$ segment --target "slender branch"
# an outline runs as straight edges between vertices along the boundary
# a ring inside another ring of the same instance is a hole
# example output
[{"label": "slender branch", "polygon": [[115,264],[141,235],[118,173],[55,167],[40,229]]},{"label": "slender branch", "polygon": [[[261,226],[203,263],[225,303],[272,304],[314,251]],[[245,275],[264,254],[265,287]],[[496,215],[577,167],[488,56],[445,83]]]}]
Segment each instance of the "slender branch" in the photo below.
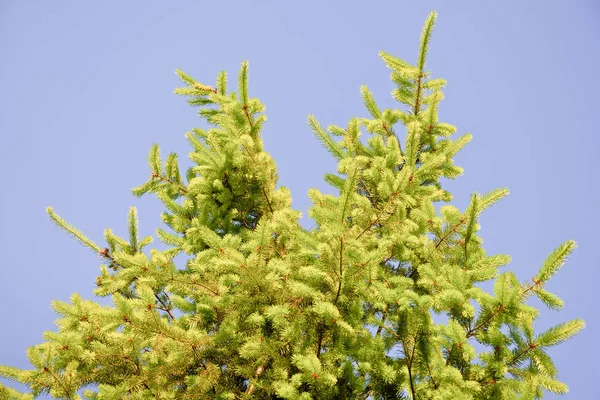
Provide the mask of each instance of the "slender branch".
[{"label": "slender branch", "polygon": [[366,197],[368,198],[370,202],[372,207],[375,208],[376,206],[374,199],[367,186],[365,182],[362,177],[359,177],[358,179],[367,195]]},{"label": "slender branch", "polygon": [[409,356],[409,352],[407,350],[406,344],[404,340],[403,339],[402,344],[405,356],[407,360],[407,367],[408,371],[411,390],[413,400],[416,400],[416,396],[415,391],[412,374],[412,365],[414,353],[414,346],[413,349],[412,354],[413,355]]},{"label": "slender branch", "polygon": [[[261,189],[267,203],[269,209],[272,215],[274,212],[271,203],[267,194],[264,188],[265,187],[261,185]],[[242,142],[241,146],[251,158],[254,164],[258,165],[257,161],[254,157],[254,156],[246,147]]]},{"label": "slender branch", "polygon": [[[209,287],[198,282],[194,280],[192,281],[187,281],[179,279],[177,279],[172,276],[171,275],[170,280],[174,282],[178,282],[186,284],[198,286],[204,289],[209,291],[215,295],[220,295],[219,291],[214,290]],[[158,271],[154,271],[159,273],[161,273]]]},{"label": "slender branch", "polygon": [[323,326],[321,322],[319,325],[318,331],[319,330],[318,336],[317,353],[316,352],[317,359],[320,359],[322,344],[323,336],[324,332],[323,331]]},{"label": "slender branch", "polygon": [[386,211],[387,207],[392,203],[393,199],[397,196],[397,192],[394,192],[390,197],[388,201],[381,211],[377,216],[375,220],[370,223],[356,238],[357,239],[358,239],[380,220],[380,219]]},{"label": "slender branch", "polygon": [[130,320],[127,323],[142,332],[148,333],[148,332],[157,334],[158,335],[163,335],[177,342],[186,344],[190,344],[194,343],[193,341],[177,338],[162,331],[158,325],[157,326],[157,330],[151,329],[146,328],[148,327],[143,327],[134,323]]},{"label": "slender branch", "polygon": [[539,281],[534,278],[532,278],[532,280],[534,283],[534,284],[527,287],[520,295],[520,297],[524,297],[527,293],[531,291],[535,288],[542,285],[543,283]]},{"label": "slender branch", "polygon": [[157,174],[153,172],[151,175],[153,179],[154,178],[158,179],[161,181],[165,181],[171,184],[179,186],[178,187],[178,188],[182,193],[183,194],[187,194],[188,192],[187,188],[182,184],[175,182],[168,178],[168,177]]},{"label": "slender branch", "polygon": [[507,364],[507,366],[511,366],[513,364],[520,358],[528,352],[533,348],[535,348],[535,346],[533,345],[529,345],[514,356],[512,360]]},{"label": "slender branch", "polygon": [[53,372],[50,368],[44,367],[44,371],[45,371],[51,374],[54,379],[58,382],[65,392],[65,394],[67,397],[67,399],[71,400],[72,398],[67,388],[64,384]]},{"label": "slender branch", "polygon": [[[472,337],[478,330],[482,328],[486,325],[501,312],[504,310],[504,306],[501,304],[490,316],[473,328],[469,329],[466,333],[466,338]],[[529,292],[541,284],[541,283],[533,278],[534,284],[527,287],[520,295],[521,298],[525,296]]]},{"label": "slender branch", "polygon": [[339,266],[339,282],[337,291],[336,296],[334,301],[334,305],[336,305],[340,295],[343,279],[343,254],[344,240],[342,236],[340,239]]},{"label": "slender branch", "polygon": [[473,328],[469,329],[470,330],[466,333],[466,337],[469,338],[473,336],[478,330],[482,328],[486,325],[501,312],[505,309],[503,305],[499,305],[499,307],[483,321]]},{"label": "slender branch", "polygon": [[[336,296],[334,300],[334,305],[337,305],[341,291],[343,279],[343,254],[344,240],[342,236],[340,239],[339,268],[339,281]],[[324,327],[322,322],[319,327],[319,332],[317,350],[317,358],[321,359],[320,358],[321,351],[324,332]]]},{"label": "slender branch", "polygon": [[389,305],[386,305],[386,309],[384,310],[381,322],[377,330],[375,337],[379,337],[385,324],[389,307]]},{"label": "slender branch", "polygon": [[398,137],[392,129],[384,122],[383,124],[382,122],[382,126],[384,130],[388,136],[392,136],[393,135],[396,140],[397,141],[401,156],[405,156],[404,155],[400,141]]},{"label": "slender branch", "polygon": [[248,105],[246,104],[244,104],[243,107],[244,112],[247,119],[249,123],[251,131],[255,128],[254,127],[252,119],[248,111]]},{"label": "slender branch", "polygon": [[422,80],[424,77],[423,71],[420,71],[420,75],[417,79],[417,92],[413,111],[415,116],[419,113],[421,105],[420,102],[421,102],[422,88]]},{"label": "slender branch", "polygon": [[171,312],[170,308],[166,305],[160,297],[155,293],[154,294],[155,298],[164,306],[161,309],[167,312],[171,319],[172,320],[176,319],[175,318]]},{"label": "slender branch", "polygon": [[270,201],[264,187],[261,187],[262,191],[263,194],[267,203],[269,209],[272,215],[274,212]]},{"label": "slender branch", "polygon": [[465,223],[466,220],[463,216],[460,221],[451,228],[438,242],[435,246],[434,249],[436,249],[453,233],[455,233],[459,226],[460,226]]},{"label": "slender branch", "polygon": [[429,362],[426,362],[426,366],[429,374],[429,376],[431,379],[432,384],[433,384],[435,389],[438,389],[439,386],[435,380],[432,373]]},{"label": "slender branch", "polygon": [[398,137],[394,131],[385,123],[383,123],[382,126],[388,136],[393,136],[396,140],[397,141],[401,156],[404,156],[404,154],[402,150],[402,146]]}]

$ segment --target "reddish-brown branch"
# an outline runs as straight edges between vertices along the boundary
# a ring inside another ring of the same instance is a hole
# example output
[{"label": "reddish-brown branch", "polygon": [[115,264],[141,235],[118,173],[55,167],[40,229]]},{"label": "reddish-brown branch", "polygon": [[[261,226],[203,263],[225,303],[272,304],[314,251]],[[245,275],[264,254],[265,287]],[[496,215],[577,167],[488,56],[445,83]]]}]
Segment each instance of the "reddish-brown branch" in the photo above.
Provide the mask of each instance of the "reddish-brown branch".
[{"label": "reddish-brown branch", "polygon": [[178,188],[182,193],[183,194],[187,194],[188,192],[187,188],[183,185],[179,183],[175,182],[168,178],[168,177],[157,174],[153,172],[151,175],[153,179],[158,179],[161,181],[165,181],[169,183],[169,184],[176,185]]},{"label": "reddish-brown branch", "polygon": [[490,316],[473,328],[469,329],[469,330],[466,334],[467,338],[471,337],[480,329],[484,327],[494,318],[501,312],[505,309],[503,305],[499,305],[499,306]]},{"label": "reddish-brown branch", "polygon": [[155,292],[154,294],[155,298],[162,304],[163,308],[160,308],[161,310],[166,311],[171,319],[172,320],[176,319],[175,318],[171,312],[171,310],[162,300]]},{"label": "reddish-brown branch", "polygon": [[424,77],[424,73],[423,75],[422,71],[417,79],[417,91],[414,108],[413,110],[415,117],[419,113],[421,105],[422,85],[422,80]]},{"label": "reddish-brown branch", "polygon": [[454,225],[438,242],[435,246],[434,248],[436,249],[453,233],[455,233],[458,228],[459,227],[463,224],[464,224],[466,220],[463,216],[463,218],[461,218],[460,222]]},{"label": "reddish-brown branch", "polygon": [[356,238],[357,239],[358,239],[380,220],[383,215],[383,214],[387,212],[386,210],[388,206],[392,203],[393,199],[397,196],[397,192],[394,192],[390,197],[388,201],[381,211],[377,216],[375,220],[370,223]]}]

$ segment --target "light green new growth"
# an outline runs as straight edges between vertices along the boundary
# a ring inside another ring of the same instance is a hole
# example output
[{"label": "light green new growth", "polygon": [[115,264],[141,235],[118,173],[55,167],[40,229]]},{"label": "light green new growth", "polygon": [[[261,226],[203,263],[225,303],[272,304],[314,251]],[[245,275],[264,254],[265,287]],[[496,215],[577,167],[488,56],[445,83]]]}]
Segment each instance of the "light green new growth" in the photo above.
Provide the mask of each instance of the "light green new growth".
[{"label": "light green new growth", "polygon": [[[395,87],[392,94],[402,108],[381,110],[366,85],[359,90],[370,118],[351,118],[346,128],[331,125],[325,130],[312,115],[308,120],[311,131],[338,162],[337,171],[324,177],[339,193],[329,196],[311,188],[313,229],[305,230],[298,222],[301,213],[292,209],[289,189],[277,185],[276,164],[264,148],[260,132],[266,119],[263,104],[248,93],[248,64],[244,61],[238,77],[238,93],[227,93],[227,74],[220,73],[215,87],[201,84],[181,71],[175,71],[186,86],[174,91],[186,97],[208,124],[208,129],[193,129],[186,134],[194,165],[181,176],[176,154],[169,154],[163,163],[156,143],[149,152],[150,179],[132,190],[137,197],[152,192],[166,206],[161,216],[168,229],[157,228],[156,235],[169,249],[144,251],[153,237],[139,238],[137,210],[131,207],[128,218],[128,238],[117,237],[109,228],[104,233],[107,246],[104,250],[48,208],[48,213],[56,224],[104,259],[94,294],[111,297],[115,306],[103,306],[74,294],[69,301],[51,303],[59,316],[57,332],[44,332],[45,342],[27,350],[33,369],[25,370],[0,365],[0,376],[28,385],[29,395],[0,385],[0,399],[29,399],[45,393],[60,399],[79,399],[83,388],[87,399],[422,399],[538,399],[546,392],[565,393],[568,386],[557,380],[558,372],[546,350],[574,336],[585,326],[579,318],[536,333],[533,325],[540,311],[526,302],[533,294],[552,310],[562,309],[562,300],[543,286],[559,269],[576,245],[571,240],[556,248],[530,282],[520,282],[514,273],[498,271],[511,261],[507,255],[487,255],[478,234],[480,213],[508,194],[506,188],[473,195],[465,211],[447,204],[436,210],[435,203],[453,199],[443,187],[441,178],[455,179],[463,170],[452,162],[454,155],[472,139],[469,133],[454,139],[455,126],[437,120],[445,80],[430,78],[425,66],[436,14],[431,13],[422,33],[416,66],[381,51]],[[479,282],[494,281],[491,294],[482,289]],[[176,266],[175,256],[186,261]]]}]

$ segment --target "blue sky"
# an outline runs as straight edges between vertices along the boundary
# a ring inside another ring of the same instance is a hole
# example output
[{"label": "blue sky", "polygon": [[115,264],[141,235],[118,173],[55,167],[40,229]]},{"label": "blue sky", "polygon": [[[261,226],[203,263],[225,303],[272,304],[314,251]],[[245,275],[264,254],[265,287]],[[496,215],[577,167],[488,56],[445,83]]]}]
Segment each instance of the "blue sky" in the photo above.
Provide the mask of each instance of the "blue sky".
[{"label": "blue sky", "polygon": [[142,234],[149,235],[160,225],[160,202],[150,197],[135,199],[129,190],[149,178],[146,155],[153,142],[159,143],[164,153],[176,151],[184,161],[189,151],[183,133],[201,123],[195,112],[171,91],[180,85],[173,71],[178,67],[203,82],[212,85],[219,71],[226,68],[234,78],[243,59],[250,61],[250,94],[266,103],[268,120],[264,132],[265,145],[279,166],[280,184],[290,187],[296,208],[307,214],[309,187],[329,190],[321,177],[335,168],[334,160],[322,149],[306,125],[307,114],[314,114],[323,125],[345,125],[351,116],[367,116],[359,95],[360,84],[368,84],[382,108],[393,106],[388,71],[376,55],[380,49],[415,63],[421,26],[430,10],[438,10],[439,16],[432,41],[428,70],[448,81],[440,117],[475,138],[455,159],[465,170],[464,175],[446,186],[456,195],[453,204],[464,209],[470,194],[507,186],[512,194],[482,216],[482,234],[488,253],[509,253],[514,260],[510,267],[522,281],[532,277],[545,257],[559,244],[572,237],[580,245],[562,271],[547,286],[566,301],[563,313],[544,311],[537,325],[540,329],[581,316],[588,326],[578,337],[550,351],[574,400],[597,398],[599,346],[594,337],[600,337],[596,291],[600,277],[597,258],[599,143],[597,126],[600,48],[600,4],[594,0],[552,1],[421,1],[301,1],[130,2],[30,1],[5,0],[0,3],[0,179],[3,187],[0,199],[0,300],[4,311],[0,340],[0,363],[27,368],[26,347],[41,342],[43,330],[53,330],[56,316],[48,306],[53,299],[67,300],[74,291],[91,299],[100,260],[54,227],[44,213],[48,205],[100,244],[105,227],[125,235],[128,206],[138,206]]}]

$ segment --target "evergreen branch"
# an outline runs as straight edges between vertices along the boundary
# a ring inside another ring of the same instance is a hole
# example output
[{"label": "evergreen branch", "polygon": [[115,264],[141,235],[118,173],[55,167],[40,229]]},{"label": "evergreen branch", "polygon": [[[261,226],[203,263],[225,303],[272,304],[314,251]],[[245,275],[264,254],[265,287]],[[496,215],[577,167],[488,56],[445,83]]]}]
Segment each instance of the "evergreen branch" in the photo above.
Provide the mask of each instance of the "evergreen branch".
[{"label": "evergreen branch", "polygon": [[420,111],[421,107],[422,85],[422,80],[424,79],[424,75],[420,74],[417,79],[416,82],[417,87],[416,88],[416,94],[413,108],[413,112],[416,117]]},{"label": "evergreen branch", "polygon": [[217,90],[220,95],[224,96],[226,95],[227,83],[227,75],[226,71],[221,71],[218,76],[217,81]]},{"label": "evergreen branch", "polygon": [[[266,202],[270,212],[273,214],[274,210],[271,203],[266,191],[264,187],[265,186],[261,184],[261,190]],[[255,165],[258,165],[258,163],[254,156],[254,154],[249,151],[246,146],[242,143],[241,146],[246,152],[250,157]]]},{"label": "evergreen branch", "polygon": [[12,388],[5,386],[3,386],[1,382],[0,385],[0,399],[11,400],[32,400],[34,399],[33,395],[29,394],[23,394]]},{"label": "evergreen branch", "polygon": [[386,210],[388,207],[393,201],[398,194],[397,191],[391,195],[386,204],[382,209],[381,211],[376,217],[356,238],[356,240],[357,240],[365,233],[370,229],[376,224],[379,222],[384,213],[389,213]]},{"label": "evergreen branch", "polygon": [[437,17],[437,12],[431,12],[428,16],[424,27],[421,35],[419,56],[418,67],[420,72],[423,73],[424,71],[427,53],[428,53],[429,44],[434,25]]},{"label": "evergreen branch", "polygon": [[416,81],[416,93],[413,111],[415,117],[420,112],[423,93],[423,85],[426,74],[424,69],[431,35],[437,14],[433,12],[429,14],[429,15],[426,21],[425,26],[422,32],[420,46],[418,66],[419,74]]},{"label": "evergreen branch", "polygon": [[243,110],[246,117],[250,126],[250,132],[253,133],[254,129],[254,123],[250,114],[249,113],[247,104],[245,104],[241,107],[243,107]]},{"label": "evergreen branch", "polygon": [[407,62],[389,54],[384,51],[380,51],[378,54],[388,68],[394,71],[400,71],[411,68],[411,67]]},{"label": "evergreen branch", "polygon": [[[338,300],[341,293],[341,289],[343,284],[343,255],[344,241],[343,237],[340,237],[339,265],[338,283],[337,292],[333,304],[337,305]],[[317,358],[320,359],[322,345],[324,333],[324,324],[320,323],[318,336],[317,351]]]},{"label": "evergreen branch", "polygon": [[[509,193],[508,189],[504,188],[496,189],[489,192],[482,196],[481,196],[477,214],[480,215],[483,211],[491,206],[508,195]],[[468,138],[465,134],[464,138]],[[469,137],[468,141],[471,139]]]},{"label": "evergreen branch", "polygon": [[373,118],[377,119],[381,119],[381,112],[374,99],[371,93],[366,85],[361,85],[360,90],[361,96],[365,105],[365,106]]},{"label": "evergreen branch", "polygon": [[465,237],[465,248],[470,240],[474,230],[475,223],[477,219],[478,211],[478,196],[475,194],[473,194],[471,200],[469,216],[469,220],[466,228]]},{"label": "evergreen branch", "polygon": [[388,258],[384,260],[383,265],[387,264],[393,257],[394,259],[394,253],[396,246],[397,248],[397,243],[393,243],[395,244],[392,247],[391,254]]},{"label": "evergreen branch", "polygon": [[[483,321],[473,328],[469,329],[466,333],[466,337],[468,338],[474,335],[478,331],[484,327],[494,318],[501,312],[504,310],[504,306],[501,303],[498,308],[487,318]],[[520,293],[520,298],[524,298],[529,292],[534,290],[542,284],[534,278],[532,279],[534,284],[528,286],[525,290]]]},{"label": "evergreen branch", "polygon": [[473,233],[478,211],[478,198],[476,194],[473,194],[471,200],[469,216],[469,221],[467,225],[464,240],[464,248],[465,268],[467,267],[468,257],[468,245]]},{"label": "evergreen branch", "polygon": [[522,298],[526,296],[528,293],[533,291],[539,287],[541,287],[543,283],[534,277],[532,280],[534,283],[528,286],[520,293],[520,297]]},{"label": "evergreen branch", "polygon": [[361,189],[366,193],[366,197],[368,198],[372,208],[376,208],[376,205],[375,200],[373,196],[369,190],[367,185],[363,178],[359,176],[358,180],[359,180],[360,185],[359,189]]},{"label": "evergreen branch", "polygon": [[535,346],[529,345],[522,349],[517,353],[513,357],[507,364],[507,368],[513,365],[519,361],[521,357],[525,355],[530,351],[535,348]]},{"label": "evergreen branch", "polygon": [[103,251],[100,247],[89,239],[80,231],[55,213],[51,207],[47,207],[46,210],[51,219],[62,229],[72,236],[80,241],[84,245],[91,249],[98,254],[101,254]]},{"label": "evergreen branch", "polygon": [[387,315],[389,308],[389,304],[387,304],[383,313],[382,318],[377,330],[376,333],[375,337],[379,337],[382,331],[386,321]]},{"label": "evergreen branch", "polygon": [[420,141],[421,131],[420,133],[421,128],[417,122],[413,122],[408,125],[408,134],[406,140],[406,151],[405,164],[412,168],[416,166],[418,161],[418,158],[421,146],[421,139]]},{"label": "evergreen branch", "polygon": [[466,220],[463,216],[460,221],[451,228],[436,244],[434,248],[435,249],[436,249],[453,233],[455,233],[460,226],[465,223]]},{"label": "evergreen branch", "polygon": [[435,380],[433,376],[433,374],[431,370],[430,364],[427,360],[426,363],[426,365],[428,373],[432,383],[434,385],[434,389],[436,389],[436,391],[439,387],[439,385]]},{"label": "evergreen branch", "polygon": [[346,212],[350,203],[351,199],[355,192],[355,190],[358,172],[359,168],[355,168],[351,176],[346,180],[343,192],[343,202],[341,212],[341,217],[340,222],[343,226],[346,216]]},{"label": "evergreen branch", "polygon": [[576,319],[571,321],[557,325],[547,330],[536,337],[533,343],[532,347],[548,347],[557,345],[571,338],[580,332],[585,326],[584,320]]},{"label": "evergreen branch", "polygon": [[158,324],[156,330],[154,330],[145,326],[142,326],[135,323],[130,319],[127,319],[126,323],[130,325],[139,331],[145,333],[154,333],[158,335],[162,335],[174,341],[188,345],[192,345],[195,343],[192,341],[183,339],[175,337],[160,329],[160,327]]},{"label": "evergreen branch", "polygon": [[311,129],[314,133],[316,137],[324,146],[335,158],[339,160],[343,159],[346,155],[342,149],[334,141],[330,134],[325,131],[318,122],[311,114],[308,118],[308,122]]},{"label": "evergreen branch", "polygon": [[267,203],[268,208],[272,215],[274,212],[274,211],[268,196],[264,187],[265,186],[261,186],[261,189],[264,197]]},{"label": "evergreen branch", "polygon": [[392,127],[391,129],[390,126],[384,122],[383,121],[382,126],[388,137],[393,137],[396,141],[401,156],[404,157],[404,153],[402,149],[402,145],[399,138],[398,137],[394,131]]},{"label": "evergreen branch", "polygon": [[177,186],[177,189],[184,195],[188,193],[188,189],[182,184],[173,181],[167,177],[153,172],[151,175],[152,180],[153,179],[157,179],[160,181],[164,181],[172,185]]},{"label": "evergreen branch", "polygon": [[336,305],[340,295],[343,281],[343,254],[344,240],[342,236],[340,239],[339,264],[339,282],[336,295],[334,302],[334,305]]},{"label": "evergreen branch", "polygon": [[[155,291],[154,295],[156,300],[160,302],[162,304],[163,308],[161,308],[161,310],[166,311],[171,319],[172,321],[176,319],[175,318],[173,314],[172,315],[171,310],[163,301],[158,295]],[[164,294],[164,291],[163,292]]]},{"label": "evergreen branch", "polygon": [[133,254],[137,253],[138,249],[138,221],[137,210],[135,207],[131,207],[129,211],[128,220],[129,242],[130,247]]},{"label": "evergreen branch", "polygon": [[240,96],[240,102],[245,105],[247,105],[249,100],[248,89],[248,64],[245,60],[242,64],[239,74],[238,81],[238,89]]},{"label": "evergreen branch", "polygon": [[545,305],[551,309],[555,310],[559,310],[563,308],[564,304],[563,300],[556,295],[542,288],[537,288],[533,291],[537,296]]},{"label": "evergreen branch", "polygon": [[[156,299],[157,300],[161,303],[164,308],[159,308],[162,310],[168,313],[168,314],[171,319],[171,320],[175,320],[175,318],[171,311],[171,308],[167,306],[157,294],[158,293],[154,292],[154,295]],[[114,264],[122,269],[123,269],[123,267],[117,263],[114,257],[105,249],[105,250],[100,253],[104,256],[104,257],[108,259]],[[162,292],[168,297],[168,294],[163,290]],[[156,270],[153,272],[159,273],[161,272]]]},{"label": "evergreen branch", "polygon": [[59,384],[63,389],[67,398],[67,399],[71,400],[72,398],[68,389],[65,385],[54,373],[50,368],[46,367],[43,367],[44,371],[50,374]]},{"label": "evergreen branch", "polygon": [[499,305],[497,309],[485,319],[474,327],[470,329],[466,332],[466,338],[469,338],[475,335],[479,330],[483,328],[494,318],[504,310],[504,306],[503,305]]},{"label": "evergreen branch", "polygon": [[[176,282],[194,286],[198,286],[212,293],[217,296],[221,295],[218,291],[214,290],[207,286],[200,283],[195,280],[189,281],[189,282],[184,280],[173,278],[175,277],[171,276],[169,281]],[[161,274],[161,272],[156,270],[152,272]]]},{"label": "evergreen branch", "polygon": [[398,143],[400,150],[401,155],[403,154],[402,151],[400,142],[394,131],[390,127],[388,124],[384,123],[382,123],[382,127],[388,136],[394,136],[398,142]]},{"label": "evergreen branch", "polygon": [[409,381],[413,400],[416,400],[416,396],[413,379],[412,372],[412,363],[414,355],[414,347],[413,345],[412,355],[409,356],[409,352],[408,352],[406,344],[405,339],[401,341],[406,359],[407,359],[407,366],[409,377]]},{"label": "evergreen branch", "polygon": [[197,84],[196,83],[196,82],[193,78],[186,74],[182,71],[178,69],[176,69],[175,72],[178,76],[182,82],[191,87],[192,87]]},{"label": "evergreen branch", "polygon": [[562,244],[552,252],[545,261],[543,265],[536,276],[536,280],[542,282],[547,282],[564,264],[567,258],[572,251],[577,247],[576,243],[572,240],[568,240],[568,241]]},{"label": "evergreen branch", "polygon": [[162,168],[162,164],[160,156],[159,146],[156,143],[152,145],[148,155],[148,163],[151,170],[153,174],[159,175],[161,172]]},{"label": "evergreen branch", "polygon": [[[187,132],[186,135],[187,140],[191,144],[195,151],[198,151],[205,155],[213,164],[217,170],[221,166],[217,159],[214,158],[211,152],[201,141],[196,138],[192,132]],[[200,160],[197,160],[197,155],[195,158],[191,153],[190,158],[199,163],[200,163]]]},{"label": "evergreen branch", "polygon": [[321,351],[323,338],[324,332],[324,327],[322,323],[323,322],[319,322],[318,333],[317,351],[316,355],[318,360],[319,359],[320,360]]}]

